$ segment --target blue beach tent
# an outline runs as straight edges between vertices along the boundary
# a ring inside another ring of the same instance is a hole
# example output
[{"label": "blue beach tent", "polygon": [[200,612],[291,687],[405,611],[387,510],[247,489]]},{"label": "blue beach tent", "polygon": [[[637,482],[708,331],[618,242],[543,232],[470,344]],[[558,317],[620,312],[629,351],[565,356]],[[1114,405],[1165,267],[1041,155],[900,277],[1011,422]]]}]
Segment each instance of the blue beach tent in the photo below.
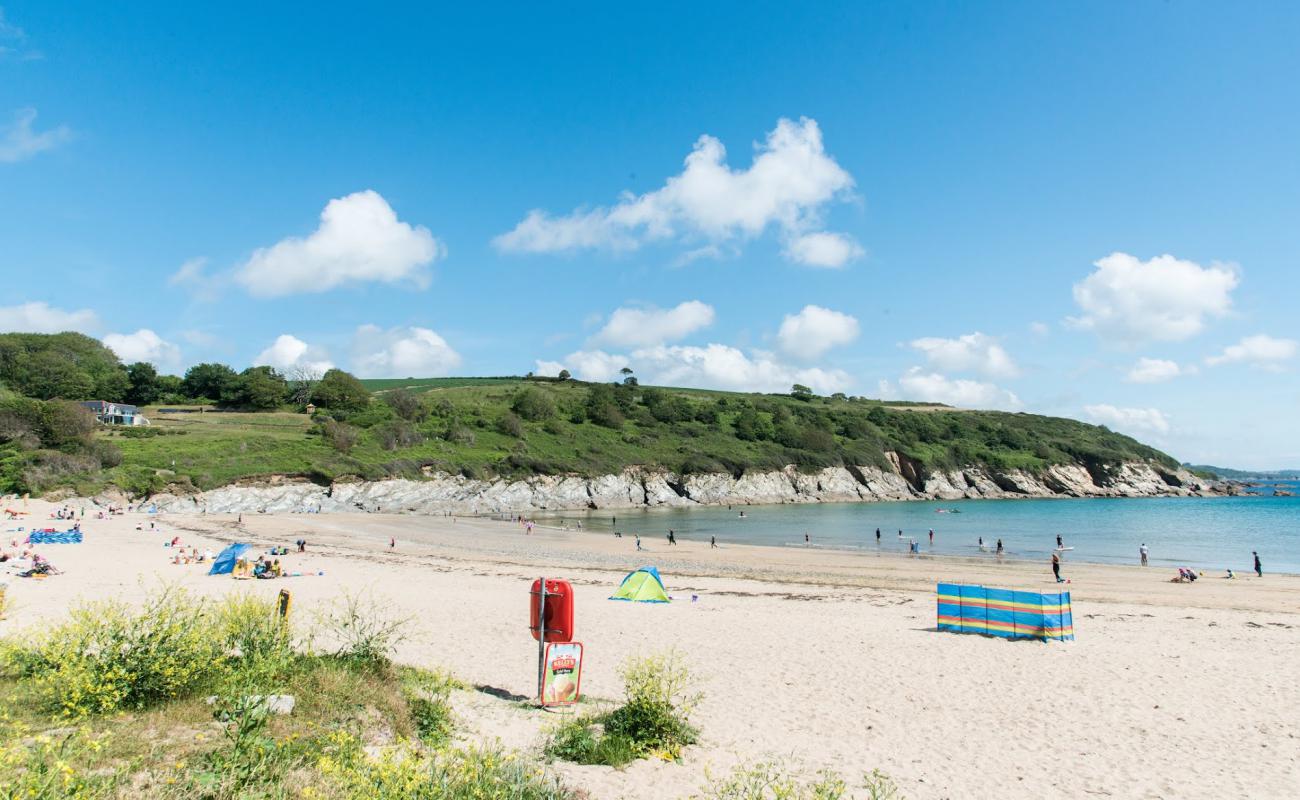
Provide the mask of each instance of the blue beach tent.
[{"label": "blue beach tent", "polygon": [[236,560],[247,551],[252,549],[251,545],[243,543],[235,543],[228,546],[218,554],[208,574],[213,575],[230,574],[233,570]]}]

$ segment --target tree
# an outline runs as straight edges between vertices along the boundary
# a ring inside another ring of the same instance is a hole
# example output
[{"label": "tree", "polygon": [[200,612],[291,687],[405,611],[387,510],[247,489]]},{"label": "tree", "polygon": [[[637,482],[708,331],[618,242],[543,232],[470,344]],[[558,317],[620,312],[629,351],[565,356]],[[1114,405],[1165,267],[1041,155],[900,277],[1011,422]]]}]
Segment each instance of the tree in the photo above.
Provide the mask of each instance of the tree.
[{"label": "tree", "polygon": [[193,366],[186,372],[182,382],[183,391],[190,399],[199,400],[220,401],[238,377],[236,372],[228,366],[220,363],[202,363]]},{"label": "tree", "polygon": [[313,391],[322,376],[321,371],[313,367],[303,366],[295,366],[289,370],[287,377],[288,385],[288,401],[299,406],[305,406],[310,400]]},{"label": "tree", "polygon": [[58,397],[76,400],[98,399],[117,402],[123,401],[129,386],[125,372],[116,354],[97,340],[79,333],[64,332],[56,334],[0,333],[0,381],[21,394],[42,399]]},{"label": "tree", "polygon": [[127,366],[126,370],[129,384],[125,397],[127,403],[141,406],[151,404],[159,398],[161,391],[158,372],[154,366],[147,362],[137,362]]},{"label": "tree", "polygon": [[93,377],[85,371],[78,369],[74,361],[62,353],[50,350],[36,353],[26,360],[23,379],[19,385],[19,390],[24,394],[46,400],[56,398],[79,400],[104,398],[92,398],[96,389]]},{"label": "tree", "polygon": [[561,369],[557,376],[560,381],[568,381],[571,377],[571,373],[566,369]]},{"label": "tree", "polygon": [[338,368],[327,371],[312,393],[311,399],[317,406],[335,411],[349,412],[362,410],[369,404],[371,397],[370,393],[356,377]]},{"label": "tree", "polygon": [[805,401],[812,399],[815,396],[811,388],[800,384],[793,384],[790,395],[797,399]]},{"label": "tree", "polygon": [[224,406],[255,410],[269,410],[274,409],[285,403],[288,395],[288,384],[282,375],[270,366],[258,366],[246,369],[232,382],[228,385],[219,402]]}]

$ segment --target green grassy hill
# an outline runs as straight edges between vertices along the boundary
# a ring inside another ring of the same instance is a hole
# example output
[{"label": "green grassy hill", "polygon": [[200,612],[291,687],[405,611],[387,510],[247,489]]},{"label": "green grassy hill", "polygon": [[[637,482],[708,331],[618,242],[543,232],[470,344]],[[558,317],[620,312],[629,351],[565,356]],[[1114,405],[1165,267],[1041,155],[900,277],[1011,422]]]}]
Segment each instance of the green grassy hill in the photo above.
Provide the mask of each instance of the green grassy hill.
[{"label": "green grassy hill", "polygon": [[900,452],[926,470],[971,465],[1037,470],[1054,463],[1080,463],[1096,469],[1126,461],[1152,461],[1176,468],[1174,459],[1129,437],[1070,419],[987,411],[963,411],[926,404],[890,404],[859,398],[822,398],[504,378],[368,380],[376,396],[368,408],[328,419],[287,412],[249,413],[236,412],[166,413],[153,406],[144,410],[154,424],[148,429],[107,430],[98,435],[121,449],[121,464],[69,481],[84,491],[109,482],[142,494],[177,482],[205,490],[241,479],[278,475],[300,476],[323,482],[346,476],[363,478],[418,477],[430,469],[476,477],[616,473],[631,464],[689,473],[777,469],[792,464],[808,470],[844,464],[886,466],[886,451]]}]

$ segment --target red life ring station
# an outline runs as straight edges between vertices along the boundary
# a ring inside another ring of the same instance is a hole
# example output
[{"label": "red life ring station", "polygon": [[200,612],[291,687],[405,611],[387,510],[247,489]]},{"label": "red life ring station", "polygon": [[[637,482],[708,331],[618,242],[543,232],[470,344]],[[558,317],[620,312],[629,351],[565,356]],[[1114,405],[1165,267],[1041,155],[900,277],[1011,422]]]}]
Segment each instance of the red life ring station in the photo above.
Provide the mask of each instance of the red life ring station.
[{"label": "red life ring station", "polygon": [[572,586],[568,581],[556,579],[544,579],[546,590],[542,591],[543,579],[535,579],[532,584],[530,595],[530,630],[535,640],[542,641],[539,625],[544,628],[545,642],[554,642],[565,643],[573,641],[574,627],[574,598]]}]

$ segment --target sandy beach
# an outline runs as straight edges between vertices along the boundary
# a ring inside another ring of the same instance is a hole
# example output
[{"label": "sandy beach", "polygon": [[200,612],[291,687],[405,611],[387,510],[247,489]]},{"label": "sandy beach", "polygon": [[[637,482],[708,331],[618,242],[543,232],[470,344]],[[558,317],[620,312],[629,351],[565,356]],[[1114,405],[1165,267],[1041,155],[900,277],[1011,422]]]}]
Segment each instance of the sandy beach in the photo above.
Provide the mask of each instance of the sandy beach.
[{"label": "sandy beach", "polygon": [[[293,591],[295,614],[304,620],[345,591],[368,592],[412,621],[397,660],[448,669],[479,690],[456,695],[461,736],[535,750],[558,717],[516,701],[534,692],[536,648],[527,631],[528,582],[540,575],[570,579],[576,588],[578,638],[587,647],[582,689],[590,699],[615,699],[621,692],[616,670],[624,656],[677,647],[698,674],[704,699],[694,719],[702,738],[678,763],[640,762],[624,770],[556,764],[565,781],[595,798],[630,798],[651,784],[661,798],[689,797],[738,762],[779,759],[807,773],[829,767],[851,778],[876,767],[894,778],[908,798],[1288,797],[1300,787],[1300,696],[1294,662],[1300,646],[1300,576],[1207,576],[1193,584],[1170,584],[1167,569],[1070,564],[1062,569],[1074,598],[1076,642],[1015,642],[935,631],[935,583],[942,580],[1054,592],[1048,564],[905,556],[685,542],[670,547],[661,535],[643,535],[644,553],[627,537],[539,528],[530,535],[511,521],[369,514],[195,515],[134,515],[84,520],[85,543],[36,547],[64,573],[39,582],[0,572],[13,602],[0,634],[13,635],[56,619],[77,601],[116,597],[132,601],[167,581],[204,593]],[[288,569],[305,575],[276,581],[240,581],[206,576],[206,565],[173,566],[163,542],[175,536],[203,550],[239,540],[266,547],[307,539],[309,552],[283,557]],[[657,565],[675,602],[664,607],[606,601],[628,569]],[[51,504],[31,500],[29,518],[4,523],[4,550],[19,527],[46,526]]]}]

